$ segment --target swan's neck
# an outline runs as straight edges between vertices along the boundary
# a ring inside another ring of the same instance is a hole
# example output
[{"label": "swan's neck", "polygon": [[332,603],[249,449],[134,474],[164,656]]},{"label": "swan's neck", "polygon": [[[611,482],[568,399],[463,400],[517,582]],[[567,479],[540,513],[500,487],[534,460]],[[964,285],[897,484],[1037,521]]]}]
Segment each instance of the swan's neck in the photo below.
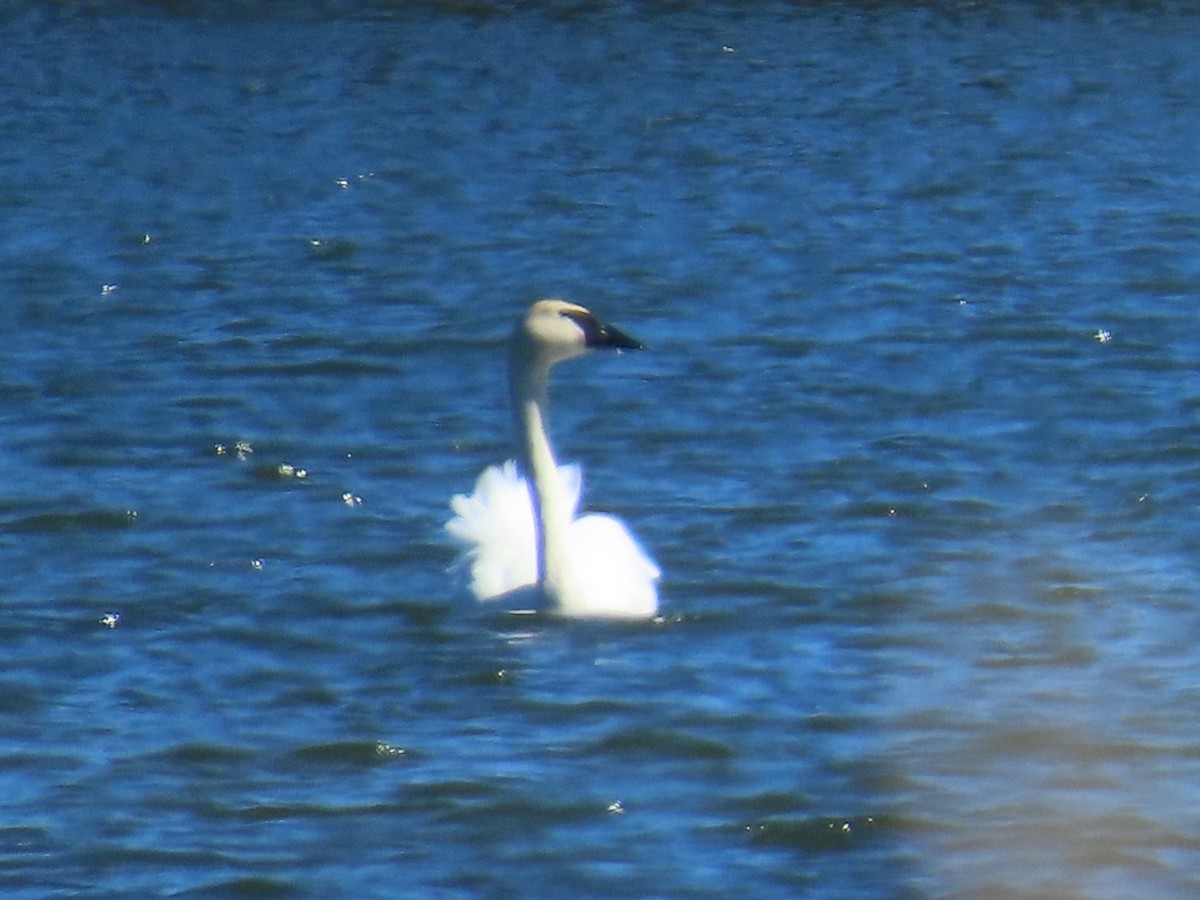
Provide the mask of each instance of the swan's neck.
[{"label": "swan's neck", "polygon": [[547,602],[552,609],[563,604],[567,573],[566,538],[572,511],[563,494],[555,457],[549,438],[546,421],[548,366],[527,365],[515,367],[512,373],[513,399],[521,445],[521,463],[532,492],[537,542],[537,561],[538,581]]}]

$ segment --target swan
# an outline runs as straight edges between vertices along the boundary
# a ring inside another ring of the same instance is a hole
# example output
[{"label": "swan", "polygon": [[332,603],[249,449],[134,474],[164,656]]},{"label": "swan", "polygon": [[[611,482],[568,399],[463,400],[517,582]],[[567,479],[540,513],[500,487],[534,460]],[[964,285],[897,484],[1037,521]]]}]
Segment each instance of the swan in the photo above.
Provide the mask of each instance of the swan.
[{"label": "swan", "polygon": [[559,299],[543,299],[534,303],[516,325],[510,339],[509,366],[510,393],[519,439],[519,461],[490,466],[479,477],[471,495],[456,494],[449,503],[454,514],[444,528],[463,550],[459,565],[470,568],[470,589],[478,601],[504,601],[505,607],[533,604],[538,611],[569,618],[651,618],[657,614],[657,581],[662,573],[621,521],[611,516],[593,513],[577,517],[582,479],[578,465],[558,465],[547,431],[548,382],[551,367],[593,349],[642,350],[642,344],[581,306]]}]

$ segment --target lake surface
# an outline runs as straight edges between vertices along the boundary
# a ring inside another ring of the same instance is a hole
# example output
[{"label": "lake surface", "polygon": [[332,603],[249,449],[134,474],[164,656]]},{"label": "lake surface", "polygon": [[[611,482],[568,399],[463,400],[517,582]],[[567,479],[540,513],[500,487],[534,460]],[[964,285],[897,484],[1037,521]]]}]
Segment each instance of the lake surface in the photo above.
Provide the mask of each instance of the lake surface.
[{"label": "lake surface", "polygon": [[[0,10],[0,586],[0,888],[5,897],[463,897],[1168,898],[1200,896],[1200,385],[1194,375],[1200,352],[1200,8],[1191,3],[295,4],[269,15],[250,5],[69,3],[7,4]],[[581,301],[646,342],[649,352],[577,361],[557,371],[553,427],[562,457],[585,465],[587,504],[623,517],[664,568],[661,621],[603,626],[504,616],[477,607],[449,571],[456,552],[442,530],[449,498],[511,452],[504,372],[505,336],[525,304],[547,294]]]}]

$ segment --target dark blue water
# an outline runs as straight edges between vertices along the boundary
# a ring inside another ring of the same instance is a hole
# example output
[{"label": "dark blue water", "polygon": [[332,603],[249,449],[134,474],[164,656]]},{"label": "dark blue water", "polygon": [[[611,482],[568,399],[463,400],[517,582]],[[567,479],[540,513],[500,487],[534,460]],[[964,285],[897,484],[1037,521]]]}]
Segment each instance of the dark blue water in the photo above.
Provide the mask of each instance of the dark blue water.
[{"label": "dark blue water", "polygon": [[[946,4],[313,4],[264,13],[251,6],[11,4],[0,10],[0,610],[0,887],[6,897],[532,896],[1129,898],[1195,896],[1200,889],[1200,590],[1200,384],[1200,168],[1200,9],[1193,4]],[[605,627],[508,618],[478,610],[451,578],[446,501],[510,452],[503,339],[526,302],[553,293],[588,304],[647,342],[651,352],[574,363],[558,372],[554,425],[562,457],[583,462],[590,505],[623,516],[664,567],[662,622]]]}]

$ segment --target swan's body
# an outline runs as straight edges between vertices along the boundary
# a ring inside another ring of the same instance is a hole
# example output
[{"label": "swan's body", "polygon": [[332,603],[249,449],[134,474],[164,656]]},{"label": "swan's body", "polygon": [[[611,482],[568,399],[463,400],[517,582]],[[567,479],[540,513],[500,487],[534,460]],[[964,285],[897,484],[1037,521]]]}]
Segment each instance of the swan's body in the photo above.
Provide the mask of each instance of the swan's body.
[{"label": "swan's body", "polygon": [[586,309],[559,299],[535,302],[513,332],[510,354],[510,385],[520,444],[520,470],[512,461],[486,469],[478,479],[473,495],[456,495],[450,503],[455,516],[446,525],[447,530],[464,548],[464,562],[470,565],[471,590],[480,601],[515,599],[552,614],[571,617],[647,618],[656,615],[659,570],[622,523],[611,516],[592,514],[576,517],[581,489],[581,475],[578,466],[558,466],[546,429],[547,390],[550,367],[592,349],[638,349],[642,345],[620,331],[601,322]]}]

